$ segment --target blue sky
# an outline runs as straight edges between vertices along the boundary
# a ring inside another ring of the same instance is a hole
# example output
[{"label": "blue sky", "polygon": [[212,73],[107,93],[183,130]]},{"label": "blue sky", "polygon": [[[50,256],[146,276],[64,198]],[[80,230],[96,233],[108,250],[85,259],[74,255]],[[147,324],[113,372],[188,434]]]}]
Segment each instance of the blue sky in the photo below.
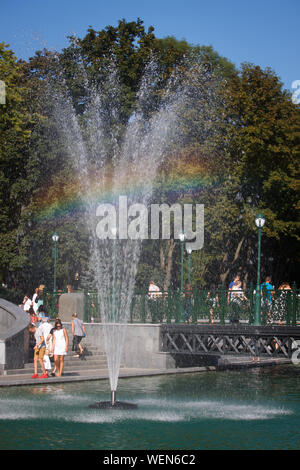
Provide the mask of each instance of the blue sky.
[{"label": "blue sky", "polygon": [[73,33],[82,38],[90,25],[97,31],[108,25],[116,26],[119,19],[125,18],[128,22],[140,17],[144,22],[145,27],[154,26],[156,37],[174,36],[178,39],[186,39],[190,44],[211,45],[220,54],[226,57],[239,67],[242,62],[251,62],[264,68],[271,67],[284,83],[284,88],[291,90],[292,81],[300,80],[300,26],[300,0],[126,0],[0,0],[0,40],[10,44],[18,57],[26,59],[36,51],[44,47],[54,50],[60,50],[68,44],[66,37]]}]

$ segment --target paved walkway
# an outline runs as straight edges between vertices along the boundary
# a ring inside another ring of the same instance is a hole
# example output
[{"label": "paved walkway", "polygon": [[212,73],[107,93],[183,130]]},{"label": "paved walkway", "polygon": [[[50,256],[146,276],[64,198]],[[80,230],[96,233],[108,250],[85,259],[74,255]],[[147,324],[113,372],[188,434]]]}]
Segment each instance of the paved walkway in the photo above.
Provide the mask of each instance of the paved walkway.
[{"label": "paved walkway", "polygon": [[[147,369],[125,368],[121,368],[119,376],[121,378],[128,378],[145,376],[166,375],[176,374],[197,373],[229,369],[237,369],[255,367],[260,367],[287,364],[291,362],[289,359],[279,358],[281,359],[266,358],[262,358],[260,362],[253,363],[249,357],[234,357],[233,355],[230,359],[227,355],[228,362],[219,368],[213,366],[193,367],[170,369]],[[62,377],[50,377],[47,379],[31,379],[32,371],[30,374],[14,375],[4,375],[0,376],[0,387],[20,386],[50,383],[60,383],[86,381],[103,380],[108,380],[108,369],[92,369],[88,370],[82,370],[66,372]]]},{"label": "paved walkway", "polygon": [[[108,369],[97,370],[93,370],[70,372],[65,373],[62,377],[50,377],[47,379],[32,379],[31,377],[32,373],[19,375],[8,375],[0,376],[0,387],[41,384],[50,383],[59,383],[84,381],[99,380],[108,380]],[[127,369],[125,368],[120,370],[119,378],[126,378],[143,376],[164,375],[170,374],[203,372],[212,370],[213,371],[217,369],[214,367],[192,367],[194,368],[160,369],[132,369],[134,368]]]}]

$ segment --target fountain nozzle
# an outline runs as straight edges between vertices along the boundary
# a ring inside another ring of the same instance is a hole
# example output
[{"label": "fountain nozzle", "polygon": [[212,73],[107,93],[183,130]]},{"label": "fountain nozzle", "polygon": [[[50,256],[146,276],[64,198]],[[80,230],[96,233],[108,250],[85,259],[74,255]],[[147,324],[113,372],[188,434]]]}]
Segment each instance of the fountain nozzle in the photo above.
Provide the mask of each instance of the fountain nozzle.
[{"label": "fountain nozzle", "polygon": [[90,408],[103,409],[117,409],[121,410],[136,409],[137,405],[136,404],[119,401],[116,400],[116,390],[111,390],[111,401],[107,401],[92,403],[94,404],[89,405]]}]

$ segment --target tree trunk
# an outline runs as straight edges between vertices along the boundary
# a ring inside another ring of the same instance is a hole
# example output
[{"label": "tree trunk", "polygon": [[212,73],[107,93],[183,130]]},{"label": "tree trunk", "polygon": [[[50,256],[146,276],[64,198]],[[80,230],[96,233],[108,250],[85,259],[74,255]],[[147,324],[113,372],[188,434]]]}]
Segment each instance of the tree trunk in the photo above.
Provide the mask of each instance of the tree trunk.
[{"label": "tree trunk", "polygon": [[167,242],[167,251],[168,249],[167,258],[167,262],[165,268],[166,275],[165,277],[164,286],[163,286],[165,291],[167,291],[170,285],[171,277],[173,262],[173,253],[176,245],[174,240],[172,239]]},{"label": "tree trunk", "polygon": [[[235,252],[233,260],[230,266],[225,272],[220,275],[221,283],[224,284],[231,269],[234,264],[238,258],[240,254],[241,249],[245,239],[245,237],[242,237],[242,238],[238,244]],[[227,259],[227,252],[224,256],[223,261]]]}]

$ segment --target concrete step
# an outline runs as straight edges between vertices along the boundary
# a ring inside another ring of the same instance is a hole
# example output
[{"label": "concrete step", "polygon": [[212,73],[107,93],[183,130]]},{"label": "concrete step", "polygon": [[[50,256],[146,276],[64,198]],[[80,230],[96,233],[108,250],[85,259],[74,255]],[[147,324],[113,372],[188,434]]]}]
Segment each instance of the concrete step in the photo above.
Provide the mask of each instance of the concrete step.
[{"label": "concrete step", "polygon": [[[93,365],[104,364],[106,367],[107,362],[106,358],[97,358],[86,360],[78,358],[70,358],[70,360],[66,361],[65,359],[64,363],[64,367],[72,368],[73,367],[80,367],[84,368],[88,365]],[[26,369],[32,369],[33,367],[33,363],[30,363],[30,365],[26,365]],[[53,368],[54,366],[54,362],[51,361],[51,364]]]},{"label": "concrete step", "polygon": [[[72,371],[77,372],[75,371],[97,370],[107,369],[107,363],[103,361],[96,361],[92,363],[76,364],[64,364],[64,370],[69,372]],[[34,371],[33,366],[33,364],[31,364],[31,368],[21,369],[15,369],[7,370],[6,373],[8,375],[33,375]],[[39,374],[40,372],[40,365],[38,368]],[[53,368],[53,363],[52,366]]]},{"label": "concrete step", "polygon": [[[86,355],[82,357],[74,357],[74,353],[72,351],[72,355],[70,354],[66,355],[64,361],[65,365],[71,364],[75,364],[79,363],[86,364],[91,362],[92,361],[98,361],[106,363],[106,355],[105,355],[101,353],[93,355]],[[33,359],[31,362],[27,363],[24,364],[24,368],[26,369],[34,367],[33,366]],[[51,360],[51,364],[55,364],[53,360]]]}]

